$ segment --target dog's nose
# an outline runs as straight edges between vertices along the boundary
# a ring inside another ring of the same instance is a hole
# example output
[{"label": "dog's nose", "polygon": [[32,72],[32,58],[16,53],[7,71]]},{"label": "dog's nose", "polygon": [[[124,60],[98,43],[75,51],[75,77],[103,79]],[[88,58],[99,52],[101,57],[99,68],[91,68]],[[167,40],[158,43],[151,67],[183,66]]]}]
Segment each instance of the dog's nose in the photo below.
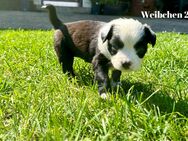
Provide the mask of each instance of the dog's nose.
[{"label": "dog's nose", "polygon": [[125,68],[123,69],[129,69],[130,65],[131,67],[131,62],[127,61],[129,62],[125,62],[121,65]]}]

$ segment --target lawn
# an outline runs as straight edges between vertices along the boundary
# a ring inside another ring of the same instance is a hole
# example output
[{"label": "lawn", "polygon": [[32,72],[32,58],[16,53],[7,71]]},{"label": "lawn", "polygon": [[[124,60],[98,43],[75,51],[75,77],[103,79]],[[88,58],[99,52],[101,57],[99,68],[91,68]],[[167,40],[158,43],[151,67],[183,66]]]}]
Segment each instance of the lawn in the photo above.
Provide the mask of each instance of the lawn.
[{"label": "lawn", "polygon": [[188,140],[188,43],[188,35],[175,33],[157,33],[157,45],[153,48],[150,46],[140,71],[128,73],[124,72],[121,79],[123,85],[118,90],[114,92],[108,100],[101,100],[97,91],[97,85],[92,83],[93,75],[92,66],[79,59],[76,59],[74,66],[77,77],[69,81],[67,75],[63,74],[57,60],[53,47],[53,30],[46,31],[32,30],[0,30],[0,140],[17,140],[21,141],[32,140],[102,140],[144,140],[157,140],[161,141],[168,140]]}]

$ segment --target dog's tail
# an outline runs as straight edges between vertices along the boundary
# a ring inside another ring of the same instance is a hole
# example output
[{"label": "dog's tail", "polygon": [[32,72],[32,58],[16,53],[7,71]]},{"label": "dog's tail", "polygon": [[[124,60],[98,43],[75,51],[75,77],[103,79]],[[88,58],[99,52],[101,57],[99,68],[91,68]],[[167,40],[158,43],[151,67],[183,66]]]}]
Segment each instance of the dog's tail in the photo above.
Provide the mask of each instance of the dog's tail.
[{"label": "dog's tail", "polygon": [[57,17],[56,10],[54,6],[49,4],[47,5],[42,6],[42,8],[47,9],[48,9],[49,14],[49,18],[52,25],[53,25],[54,29],[61,29],[63,25],[62,21]]}]

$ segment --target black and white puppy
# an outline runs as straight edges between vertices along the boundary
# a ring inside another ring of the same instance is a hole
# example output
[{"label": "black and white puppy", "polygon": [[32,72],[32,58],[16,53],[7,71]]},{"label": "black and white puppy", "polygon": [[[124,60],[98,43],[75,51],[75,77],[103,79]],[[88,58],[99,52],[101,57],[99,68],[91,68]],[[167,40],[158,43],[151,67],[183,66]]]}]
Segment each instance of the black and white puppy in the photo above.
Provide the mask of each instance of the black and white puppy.
[{"label": "black and white puppy", "polygon": [[113,20],[108,23],[97,21],[85,20],[87,21],[79,21],[65,24],[60,21],[56,14],[55,7],[51,5],[47,5],[42,8],[47,8],[49,12],[49,17],[51,22],[55,29],[54,40],[54,47],[60,63],[62,66],[63,72],[68,74],[74,76],[73,65],[74,57],[79,57],[83,59],[87,62],[93,63],[93,67],[95,76],[95,80],[98,84],[98,89],[99,93],[102,98],[106,98],[108,96],[106,94],[111,87],[110,80],[108,75],[109,69],[112,69],[112,80],[113,84],[120,84],[121,71],[132,71],[137,70],[140,68],[142,60],[144,56],[147,51],[147,45],[148,43],[154,46],[156,42],[156,35],[147,24],[143,24],[136,20],[123,18]]}]

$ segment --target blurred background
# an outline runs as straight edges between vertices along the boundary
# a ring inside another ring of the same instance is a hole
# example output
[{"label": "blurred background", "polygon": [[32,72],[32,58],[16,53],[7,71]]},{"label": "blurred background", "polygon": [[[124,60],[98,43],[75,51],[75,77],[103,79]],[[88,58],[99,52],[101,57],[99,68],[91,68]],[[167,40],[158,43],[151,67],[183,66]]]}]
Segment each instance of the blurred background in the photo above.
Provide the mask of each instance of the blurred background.
[{"label": "blurred background", "polygon": [[188,11],[188,0],[170,0],[172,1],[166,0],[0,0],[0,29],[51,29],[52,27],[49,21],[48,16],[48,12],[40,7],[45,4],[52,4],[56,6],[58,17],[64,21],[62,22],[71,22],[81,20],[95,20],[107,22],[114,19],[123,17],[128,18],[133,18],[138,20],[143,23],[145,23],[151,26],[153,30],[159,32],[164,31],[173,32],[188,33],[188,18],[183,19],[173,18],[175,19],[161,18],[143,18],[140,11],[145,11],[152,12],[157,11],[164,12],[169,11],[172,13],[184,13],[181,15],[185,15],[185,11]]},{"label": "blurred background", "polygon": [[178,12],[182,12],[186,10],[188,10],[188,0],[170,0],[172,1],[166,0],[0,0],[0,10],[10,10],[31,11],[40,11],[40,9],[41,5],[50,3],[57,6],[62,7],[75,7],[75,9],[81,12],[103,15],[126,15],[141,16],[140,11],[149,11],[151,12],[157,10],[163,12],[168,11],[177,13]]}]

